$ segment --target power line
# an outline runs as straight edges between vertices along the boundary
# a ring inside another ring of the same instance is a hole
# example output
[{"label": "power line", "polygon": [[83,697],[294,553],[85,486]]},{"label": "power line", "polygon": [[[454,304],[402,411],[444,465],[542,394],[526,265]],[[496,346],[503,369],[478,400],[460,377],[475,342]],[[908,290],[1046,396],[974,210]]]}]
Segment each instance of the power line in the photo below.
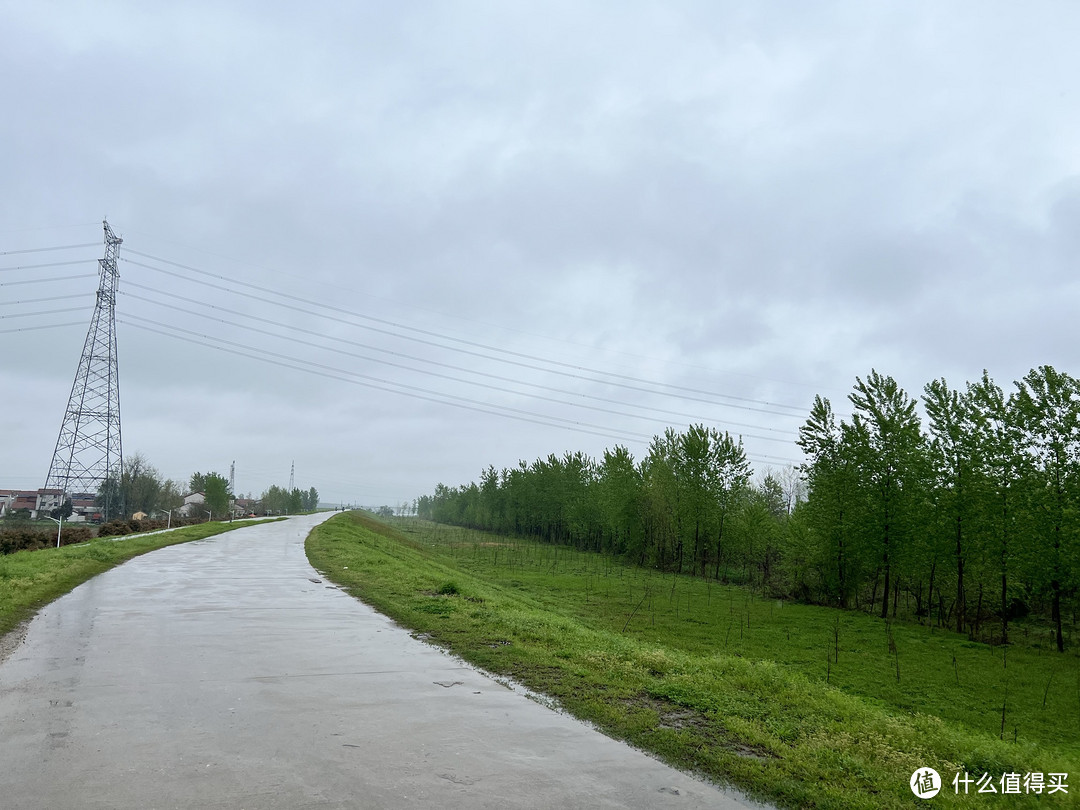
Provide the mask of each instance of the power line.
[{"label": "power line", "polygon": [[0,315],[0,319],[6,319],[26,317],[81,311],[85,311],[88,309],[85,305],[80,307],[63,308],[44,311],[21,313],[17,313],[5,315]]},{"label": "power line", "polygon": [[0,256],[13,255],[21,255],[35,253],[74,249],[93,247],[97,247],[99,243],[82,243],[84,244],[67,245],[4,251],[0,251]]},{"label": "power line", "polygon": [[[513,418],[549,427],[564,427],[608,438],[648,441],[651,437],[641,434],[613,431],[605,427],[556,416],[537,414],[509,406],[492,405],[482,408],[466,398],[344,370],[219,338],[215,338],[178,327],[161,324],[139,316],[127,315],[118,322],[191,343],[288,368],[390,392],[488,414]],[[195,337],[173,334],[144,324],[132,323],[129,318],[156,324]]]},{"label": "power line", "polygon": [[65,266],[89,263],[84,259],[79,260],[75,260],[60,262],[44,263],[16,266],[0,267],[0,272],[33,269],[47,268]]},{"label": "power line", "polygon": [[82,274],[60,277],[53,277],[7,282],[0,282],[0,287],[14,286],[43,283],[77,280],[87,278],[93,278],[98,276],[97,272],[96,273]]},{"label": "power line", "polygon": [[[686,400],[791,418],[803,418],[804,409],[736,396],[704,391],[570,364],[491,346],[401,324],[350,311],[328,304],[282,293],[245,282],[237,281],[174,262],[154,257],[133,250],[127,252],[241,286],[287,299],[286,303],[244,293],[245,300],[254,300],[288,309],[292,311],[403,339],[492,361],[505,363],[547,373],[654,395],[674,397]],[[514,357],[523,358],[560,367],[640,383],[636,385],[610,380],[603,380],[553,368],[546,368],[461,348],[457,348],[432,341],[338,318],[334,316],[297,307],[295,301],[366,320]],[[210,288],[236,295],[240,294],[236,289],[189,278],[168,270],[125,258],[128,263],[188,281],[194,281]],[[720,401],[724,399],[792,409],[800,413],[789,413]],[[713,398],[708,399],[641,387],[646,385],[704,395]]]},{"label": "power line", "polygon": [[[454,312],[419,305],[414,302],[379,295],[367,290],[362,292],[335,284],[336,291],[383,301],[396,306],[404,306],[414,310],[496,329],[582,349],[594,350],[630,358],[663,363],[697,371],[714,372],[719,370],[670,358],[661,358],[613,348],[590,346],[559,336],[532,331]],[[154,235],[158,239],[227,262],[248,267],[264,273],[270,273],[306,283],[310,282],[307,276],[205,249],[203,246]],[[775,378],[727,369],[720,373],[806,389],[821,391],[822,385]],[[784,406],[798,409],[802,406]]]},{"label": "power line", "polygon": [[77,322],[71,322],[56,324],[50,324],[0,330],[0,334],[6,334],[29,331],[78,326],[85,327],[85,321],[79,321]]},{"label": "power line", "polygon": [[83,292],[76,294],[64,295],[30,299],[26,299],[14,301],[0,301],[0,306],[9,306],[33,303],[41,303],[78,298],[83,299],[87,297]]},{"label": "power line", "polygon": [[[335,336],[321,334],[314,331],[243,313],[230,312],[234,315],[319,337],[323,339],[383,352],[414,361],[510,383],[573,397],[579,397],[611,404],[618,404],[692,420],[770,431],[782,432],[772,428],[703,418],[698,415],[669,411],[551,387],[404,354]],[[408,371],[515,395],[526,395],[521,392],[413,367],[390,361],[301,340],[203,313],[127,292],[122,292],[126,297],[160,306],[168,306],[170,310],[208,319],[230,326],[362,360],[373,362]],[[538,395],[531,395],[538,399],[566,406],[583,408],[609,414],[657,422],[657,417],[631,413],[579,403],[565,401]],[[793,442],[792,436],[776,437],[744,434],[761,440],[788,443]],[[217,310],[222,308],[180,296],[173,296],[178,299]],[[128,281],[126,285],[148,290],[152,288]]]},{"label": "power line", "polygon": [[[465,398],[360,374],[254,347],[205,335],[170,325],[161,324],[139,316],[129,315],[118,319],[119,323],[182,341],[285,368],[421,400],[548,427],[553,427],[616,440],[646,443],[653,437],[608,428],[550,415],[537,414],[508,406],[493,405],[482,407]],[[793,460],[772,456],[754,456],[747,454],[748,460],[768,464],[775,463],[799,463]],[[176,334],[144,324],[130,322],[128,318],[155,324],[183,334]]]}]

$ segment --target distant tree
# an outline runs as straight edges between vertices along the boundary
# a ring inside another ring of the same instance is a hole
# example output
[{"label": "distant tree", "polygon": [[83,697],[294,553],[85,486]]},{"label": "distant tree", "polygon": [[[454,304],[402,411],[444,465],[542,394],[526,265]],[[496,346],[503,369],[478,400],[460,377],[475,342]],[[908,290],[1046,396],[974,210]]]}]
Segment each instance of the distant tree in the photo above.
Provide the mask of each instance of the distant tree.
[{"label": "distant tree", "polygon": [[192,476],[192,483],[198,477],[203,486],[202,490],[195,490],[204,492],[206,509],[221,518],[228,512],[232,495],[227,478],[219,473],[209,472],[204,474],[197,474]]},{"label": "distant tree", "polygon": [[64,501],[62,505],[51,510],[50,515],[55,519],[67,519],[72,515],[74,510],[72,501],[70,497],[64,499]]},{"label": "distant tree", "polygon": [[299,488],[295,488],[289,493],[287,513],[294,514],[304,511],[304,494]]},{"label": "distant tree", "polygon": [[101,510],[104,520],[109,521],[124,513],[125,509],[123,499],[121,483],[116,477],[110,475],[100,486],[94,500],[95,506]]},{"label": "distant tree", "polygon": [[137,453],[125,459],[121,481],[121,495],[124,513],[129,516],[136,512],[150,512],[157,506],[163,482],[162,477],[141,453]]},{"label": "distant tree", "polygon": [[288,511],[289,499],[287,491],[278,485],[271,485],[267,490],[262,493],[260,500],[263,511],[269,514],[284,514]]},{"label": "distant tree", "polygon": [[206,485],[206,475],[202,473],[196,472],[191,475],[189,482],[189,493],[201,492],[205,493]]},{"label": "distant tree", "polygon": [[159,492],[155,508],[161,510],[173,510],[177,509],[183,505],[184,499],[182,488],[180,483],[170,479],[162,482]]}]

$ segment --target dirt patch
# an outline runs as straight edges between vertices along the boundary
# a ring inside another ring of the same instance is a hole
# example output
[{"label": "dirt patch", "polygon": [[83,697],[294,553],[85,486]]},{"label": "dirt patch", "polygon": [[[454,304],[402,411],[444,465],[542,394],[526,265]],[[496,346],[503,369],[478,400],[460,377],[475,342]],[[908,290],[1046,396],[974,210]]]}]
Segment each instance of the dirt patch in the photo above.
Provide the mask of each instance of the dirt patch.
[{"label": "dirt patch", "polygon": [[720,720],[710,718],[699,710],[646,694],[640,694],[624,701],[628,708],[643,708],[653,710],[658,716],[657,728],[679,731],[686,731],[706,740],[712,745],[738,756],[763,760],[776,758],[775,754],[762,747],[747,744],[737,739],[724,726]]},{"label": "dirt patch", "polygon": [[31,619],[26,619],[6,634],[0,637],[0,665],[22,644],[26,637]]}]

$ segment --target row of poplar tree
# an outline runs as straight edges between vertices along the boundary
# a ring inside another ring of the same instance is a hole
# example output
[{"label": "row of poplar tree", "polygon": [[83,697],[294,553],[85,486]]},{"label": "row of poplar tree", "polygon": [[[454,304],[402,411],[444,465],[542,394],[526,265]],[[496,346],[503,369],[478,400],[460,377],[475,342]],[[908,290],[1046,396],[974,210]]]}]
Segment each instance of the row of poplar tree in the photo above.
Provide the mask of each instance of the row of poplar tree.
[{"label": "row of poplar tree", "polygon": [[740,440],[703,424],[654,437],[644,458],[637,462],[624,446],[605,451],[600,460],[571,452],[500,471],[488,467],[477,482],[453,488],[442,485],[416,502],[420,517],[619,554],[638,564],[752,585],[770,594],[894,615],[902,610],[973,635],[1007,642],[1010,620],[1032,613],[1049,622],[1058,650],[1065,650],[1065,624],[1075,626],[1080,562],[1080,381],[1047,365],[1031,371],[1007,393],[987,375],[956,390],[940,379],[925,385],[920,403],[889,377],[875,372],[857,380],[849,397],[852,413],[841,419],[827,399],[817,396],[797,441],[807,459],[798,471],[769,472],[755,482]]}]

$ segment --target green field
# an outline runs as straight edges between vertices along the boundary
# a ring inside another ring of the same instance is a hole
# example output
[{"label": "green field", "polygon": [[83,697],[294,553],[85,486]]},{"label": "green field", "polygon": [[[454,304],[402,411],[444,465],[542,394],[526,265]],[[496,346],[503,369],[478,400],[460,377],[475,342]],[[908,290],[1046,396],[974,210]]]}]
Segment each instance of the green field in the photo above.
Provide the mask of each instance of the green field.
[{"label": "green field", "polygon": [[[569,711],[679,767],[740,788],[784,807],[908,807],[922,804],[907,786],[916,768],[934,767],[947,784],[932,802],[940,806],[1075,807],[1080,792],[1080,656],[1057,654],[1041,643],[1045,634],[1031,627],[1027,643],[994,648],[939,629],[886,622],[864,614],[761,598],[744,589],[624,565],[614,558],[415,521],[396,521],[389,527],[362,513],[347,513],[316,527],[307,541],[309,559],[325,576],[407,627],[490,672],[515,679]],[[976,779],[988,773],[1000,792],[1004,774],[1069,773],[1069,793],[956,796],[951,782],[958,771]]]},{"label": "green field", "polygon": [[18,552],[0,557],[0,637],[45,605],[96,575],[138,555],[167,546],[208,537],[257,523],[252,521],[235,523],[215,522],[203,523],[166,532],[99,539],[54,549]]}]

